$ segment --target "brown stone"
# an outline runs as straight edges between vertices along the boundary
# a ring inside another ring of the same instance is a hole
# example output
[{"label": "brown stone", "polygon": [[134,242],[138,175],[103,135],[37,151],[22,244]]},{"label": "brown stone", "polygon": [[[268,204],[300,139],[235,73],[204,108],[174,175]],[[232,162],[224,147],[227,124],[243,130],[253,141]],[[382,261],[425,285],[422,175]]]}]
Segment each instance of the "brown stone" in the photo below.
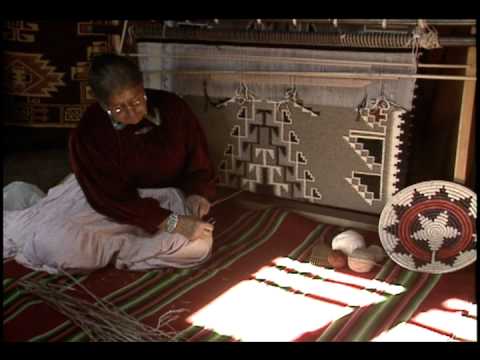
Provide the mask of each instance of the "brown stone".
[{"label": "brown stone", "polygon": [[327,259],[329,264],[336,269],[340,269],[346,266],[347,264],[347,256],[340,251],[338,250],[333,250],[329,255]]}]

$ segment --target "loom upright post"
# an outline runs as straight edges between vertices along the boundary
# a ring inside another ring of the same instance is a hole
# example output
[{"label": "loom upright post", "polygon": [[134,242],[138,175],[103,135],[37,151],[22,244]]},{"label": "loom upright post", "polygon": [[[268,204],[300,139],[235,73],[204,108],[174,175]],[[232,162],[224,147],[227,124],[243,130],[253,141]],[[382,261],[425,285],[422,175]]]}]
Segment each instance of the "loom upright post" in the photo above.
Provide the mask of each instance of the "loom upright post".
[{"label": "loom upright post", "polygon": [[[454,176],[454,181],[460,184],[465,184],[467,178],[469,153],[472,136],[474,105],[476,81],[464,81],[462,95],[462,99],[459,122],[457,142],[455,157]],[[476,76],[476,47],[469,47],[467,51],[467,63],[466,76]]]}]

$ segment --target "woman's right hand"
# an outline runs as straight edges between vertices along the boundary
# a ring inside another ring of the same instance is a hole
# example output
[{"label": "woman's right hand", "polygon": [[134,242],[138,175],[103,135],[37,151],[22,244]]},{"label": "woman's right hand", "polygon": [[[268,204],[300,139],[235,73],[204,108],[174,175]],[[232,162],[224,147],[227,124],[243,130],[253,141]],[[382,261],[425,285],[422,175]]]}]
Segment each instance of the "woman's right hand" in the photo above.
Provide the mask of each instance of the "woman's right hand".
[{"label": "woman's right hand", "polygon": [[191,216],[187,216],[179,215],[177,225],[174,232],[182,235],[189,239],[190,241],[194,241],[206,235],[211,235],[214,229],[213,225],[207,222],[202,221],[195,217]]}]

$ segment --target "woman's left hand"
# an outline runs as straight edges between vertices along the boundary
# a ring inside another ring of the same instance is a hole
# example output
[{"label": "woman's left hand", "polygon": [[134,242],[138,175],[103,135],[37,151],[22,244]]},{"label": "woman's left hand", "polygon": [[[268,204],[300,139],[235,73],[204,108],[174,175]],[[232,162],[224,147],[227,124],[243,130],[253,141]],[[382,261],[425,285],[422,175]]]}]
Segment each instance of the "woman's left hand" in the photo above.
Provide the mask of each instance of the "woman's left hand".
[{"label": "woman's left hand", "polygon": [[186,204],[190,209],[192,212],[192,216],[198,217],[200,219],[202,218],[209,213],[211,205],[209,201],[205,198],[199,195],[189,195],[186,200]]}]

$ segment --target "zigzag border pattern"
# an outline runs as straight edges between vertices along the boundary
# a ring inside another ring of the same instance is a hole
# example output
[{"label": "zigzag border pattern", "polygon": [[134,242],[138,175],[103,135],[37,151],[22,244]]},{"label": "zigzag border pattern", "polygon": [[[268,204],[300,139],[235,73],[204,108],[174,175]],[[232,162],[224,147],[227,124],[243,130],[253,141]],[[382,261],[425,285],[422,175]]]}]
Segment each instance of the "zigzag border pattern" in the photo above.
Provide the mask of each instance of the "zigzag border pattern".
[{"label": "zigzag border pattern", "polygon": [[[397,186],[398,182],[399,166],[400,163],[399,156],[401,152],[402,143],[401,139],[403,132],[402,128],[404,123],[402,116],[406,111],[396,106],[391,104],[381,96],[379,98],[368,101],[366,106],[359,111],[360,117],[369,127],[376,130],[370,131],[350,130],[348,136],[341,136],[349,145],[352,150],[360,157],[372,173],[364,173],[370,176],[380,176],[380,181],[379,198],[375,198],[374,192],[366,190],[367,184],[361,184],[361,179],[354,175],[360,173],[357,171],[352,171],[351,177],[344,178],[360,196],[372,207],[374,201],[382,201],[386,197],[387,199],[399,190]],[[382,139],[382,160],[381,164],[375,163],[374,158],[370,156],[369,152],[361,143],[361,137],[367,138]],[[386,153],[386,147],[387,126],[389,122],[391,126],[389,139],[391,139],[389,145],[391,162],[386,169],[385,161]]]}]

